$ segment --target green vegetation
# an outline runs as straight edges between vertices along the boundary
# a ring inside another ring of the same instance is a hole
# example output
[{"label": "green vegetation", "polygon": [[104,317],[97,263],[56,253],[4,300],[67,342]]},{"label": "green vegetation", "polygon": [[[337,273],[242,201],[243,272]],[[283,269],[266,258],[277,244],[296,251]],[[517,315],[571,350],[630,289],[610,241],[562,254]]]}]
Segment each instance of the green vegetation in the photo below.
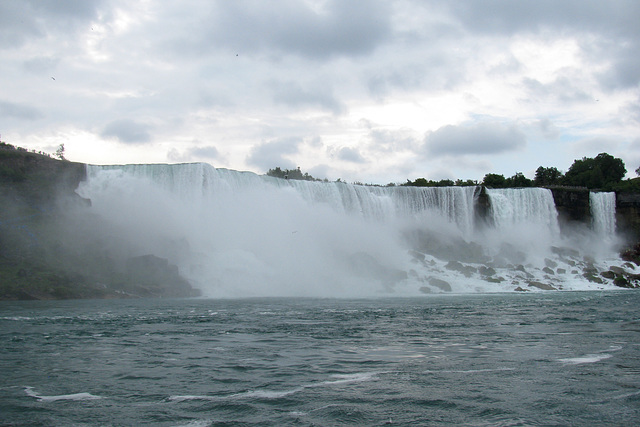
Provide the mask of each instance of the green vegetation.
[{"label": "green vegetation", "polygon": [[[565,175],[555,167],[545,167],[541,166],[537,169],[533,180],[528,179],[520,171],[506,179],[504,175],[491,173],[486,174],[481,184],[491,188],[510,188],[558,186],[570,186],[609,191],[634,192],[640,191],[640,178],[622,180],[626,173],[626,169],[623,161],[606,153],[600,153],[594,158],[583,158],[575,161]],[[414,181],[409,180],[403,185],[414,186],[428,186],[432,187],[458,185],[478,185],[470,180],[464,181],[458,180],[454,183],[450,180],[433,181],[423,178],[419,178]],[[640,176],[640,167],[635,171]]]},{"label": "green vegetation", "polygon": [[[266,175],[273,177],[285,179],[301,180],[312,181],[323,181],[323,180],[315,178],[306,172],[303,174],[300,168],[292,169],[281,169],[279,166],[273,169],[269,169]],[[324,181],[327,182],[326,178]]]}]

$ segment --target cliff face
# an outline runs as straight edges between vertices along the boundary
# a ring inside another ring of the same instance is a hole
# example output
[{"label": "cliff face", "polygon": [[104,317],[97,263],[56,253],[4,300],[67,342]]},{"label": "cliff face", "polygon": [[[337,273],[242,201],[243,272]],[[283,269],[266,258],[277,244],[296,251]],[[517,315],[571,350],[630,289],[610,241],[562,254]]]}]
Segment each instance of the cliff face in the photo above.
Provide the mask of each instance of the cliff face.
[{"label": "cliff face", "polygon": [[58,202],[67,202],[78,198],[75,190],[80,182],[86,178],[86,169],[84,164],[72,162],[56,160],[44,155],[28,152],[21,149],[11,149],[0,147],[0,196],[10,200],[26,203],[42,210],[55,208]]},{"label": "cliff face", "polygon": [[561,222],[589,222],[591,218],[589,194],[589,190],[585,188],[555,187],[549,188],[552,192],[557,211]]},{"label": "cliff face", "polygon": [[130,256],[107,250],[102,239],[104,223],[85,209],[91,202],[76,195],[75,190],[86,177],[86,168],[84,164],[52,159],[48,156],[0,145],[0,299],[118,298],[147,296],[160,297],[179,297],[199,295],[168,261],[149,254],[146,259],[154,260],[153,267],[143,268],[136,274],[132,274]]},{"label": "cliff face", "polygon": [[627,236],[629,243],[638,242],[640,243],[640,193],[616,193],[616,218],[618,229],[623,235]]}]

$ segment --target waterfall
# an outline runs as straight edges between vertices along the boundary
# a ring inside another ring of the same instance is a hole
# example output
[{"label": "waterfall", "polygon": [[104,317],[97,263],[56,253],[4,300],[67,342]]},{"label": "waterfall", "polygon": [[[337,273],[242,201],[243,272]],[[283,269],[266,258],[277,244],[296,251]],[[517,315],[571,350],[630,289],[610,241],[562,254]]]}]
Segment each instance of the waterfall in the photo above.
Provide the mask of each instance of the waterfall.
[{"label": "waterfall", "polygon": [[246,296],[324,296],[416,295],[431,292],[487,292],[513,290],[533,280],[548,281],[551,262],[561,265],[553,279],[572,289],[592,286],[563,274],[582,261],[577,251],[552,252],[552,246],[561,244],[557,214],[550,191],[540,188],[487,190],[490,206],[488,225],[476,227],[475,210],[477,187],[444,187],[366,186],[335,182],[287,180],[213,167],[207,164],[87,166],[87,178],[76,191],[92,201],[88,216],[82,220],[89,253],[117,268],[129,258],[149,254],[164,258],[179,268],[180,273],[207,296],[225,297]]},{"label": "waterfall", "polygon": [[193,164],[154,164],[103,166],[87,165],[88,181],[128,179],[147,180],[156,184],[185,201],[201,204],[203,200],[210,200],[218,196],[248,191],[279,191],[284,193],[292,191],[307,202],[329,206],[337,212],[356,215],[371,219],[386,220],[419,216],[422,212],[431,211],[455,224],[466,234],[472,231],[473,224],[475,187],[386,187],[355,185],[339,182],[326,182],[295,180],[288,180],[258,175],[251,172],[242,172],[214,168],[207,164],[197,163]]},{"label": "waterfall", "polygon": [[616,227],[616,219],[615,215],[616,211],[616,196],[614,192],[590,192],[589,196],[591,216],[592,216],[592,226],[596,234],[606,239],[610,239],[615,235]]}]

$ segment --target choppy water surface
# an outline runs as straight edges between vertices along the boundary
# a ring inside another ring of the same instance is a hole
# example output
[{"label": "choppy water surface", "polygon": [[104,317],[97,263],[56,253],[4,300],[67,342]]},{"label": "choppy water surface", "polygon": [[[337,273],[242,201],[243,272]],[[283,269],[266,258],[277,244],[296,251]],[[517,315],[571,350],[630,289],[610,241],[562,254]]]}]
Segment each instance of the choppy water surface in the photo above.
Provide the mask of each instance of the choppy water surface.
[{"label": "choppy water surface", "polygon": [[167,300],[30,302],[4,302],[0,304],[0,425],[159,425],[174,426],[253,425],[453,425],[633,425],[640,419],[640,298],[639,292],[521,294],[432,296],[416,299],[346,300],[325,299]]}]

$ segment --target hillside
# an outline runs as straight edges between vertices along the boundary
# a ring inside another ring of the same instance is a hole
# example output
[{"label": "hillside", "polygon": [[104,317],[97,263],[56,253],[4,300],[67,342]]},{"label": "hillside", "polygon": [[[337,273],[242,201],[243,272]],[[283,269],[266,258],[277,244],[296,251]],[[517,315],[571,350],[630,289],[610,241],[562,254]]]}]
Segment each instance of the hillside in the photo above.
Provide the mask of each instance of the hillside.
[{"label": "hillside", "polygon": [[76,187],[85,177],[85,164],[53,159],[46,155],[30,152],[4,144],[0,148],[0,299],[50,299],[148,297],[186,297],[198,294],[167,260],[148,254],[117,260],[108,255],[92,230],[104,226],[100,218],[91,216],[87,208],[91,202],[75,194]]}]

